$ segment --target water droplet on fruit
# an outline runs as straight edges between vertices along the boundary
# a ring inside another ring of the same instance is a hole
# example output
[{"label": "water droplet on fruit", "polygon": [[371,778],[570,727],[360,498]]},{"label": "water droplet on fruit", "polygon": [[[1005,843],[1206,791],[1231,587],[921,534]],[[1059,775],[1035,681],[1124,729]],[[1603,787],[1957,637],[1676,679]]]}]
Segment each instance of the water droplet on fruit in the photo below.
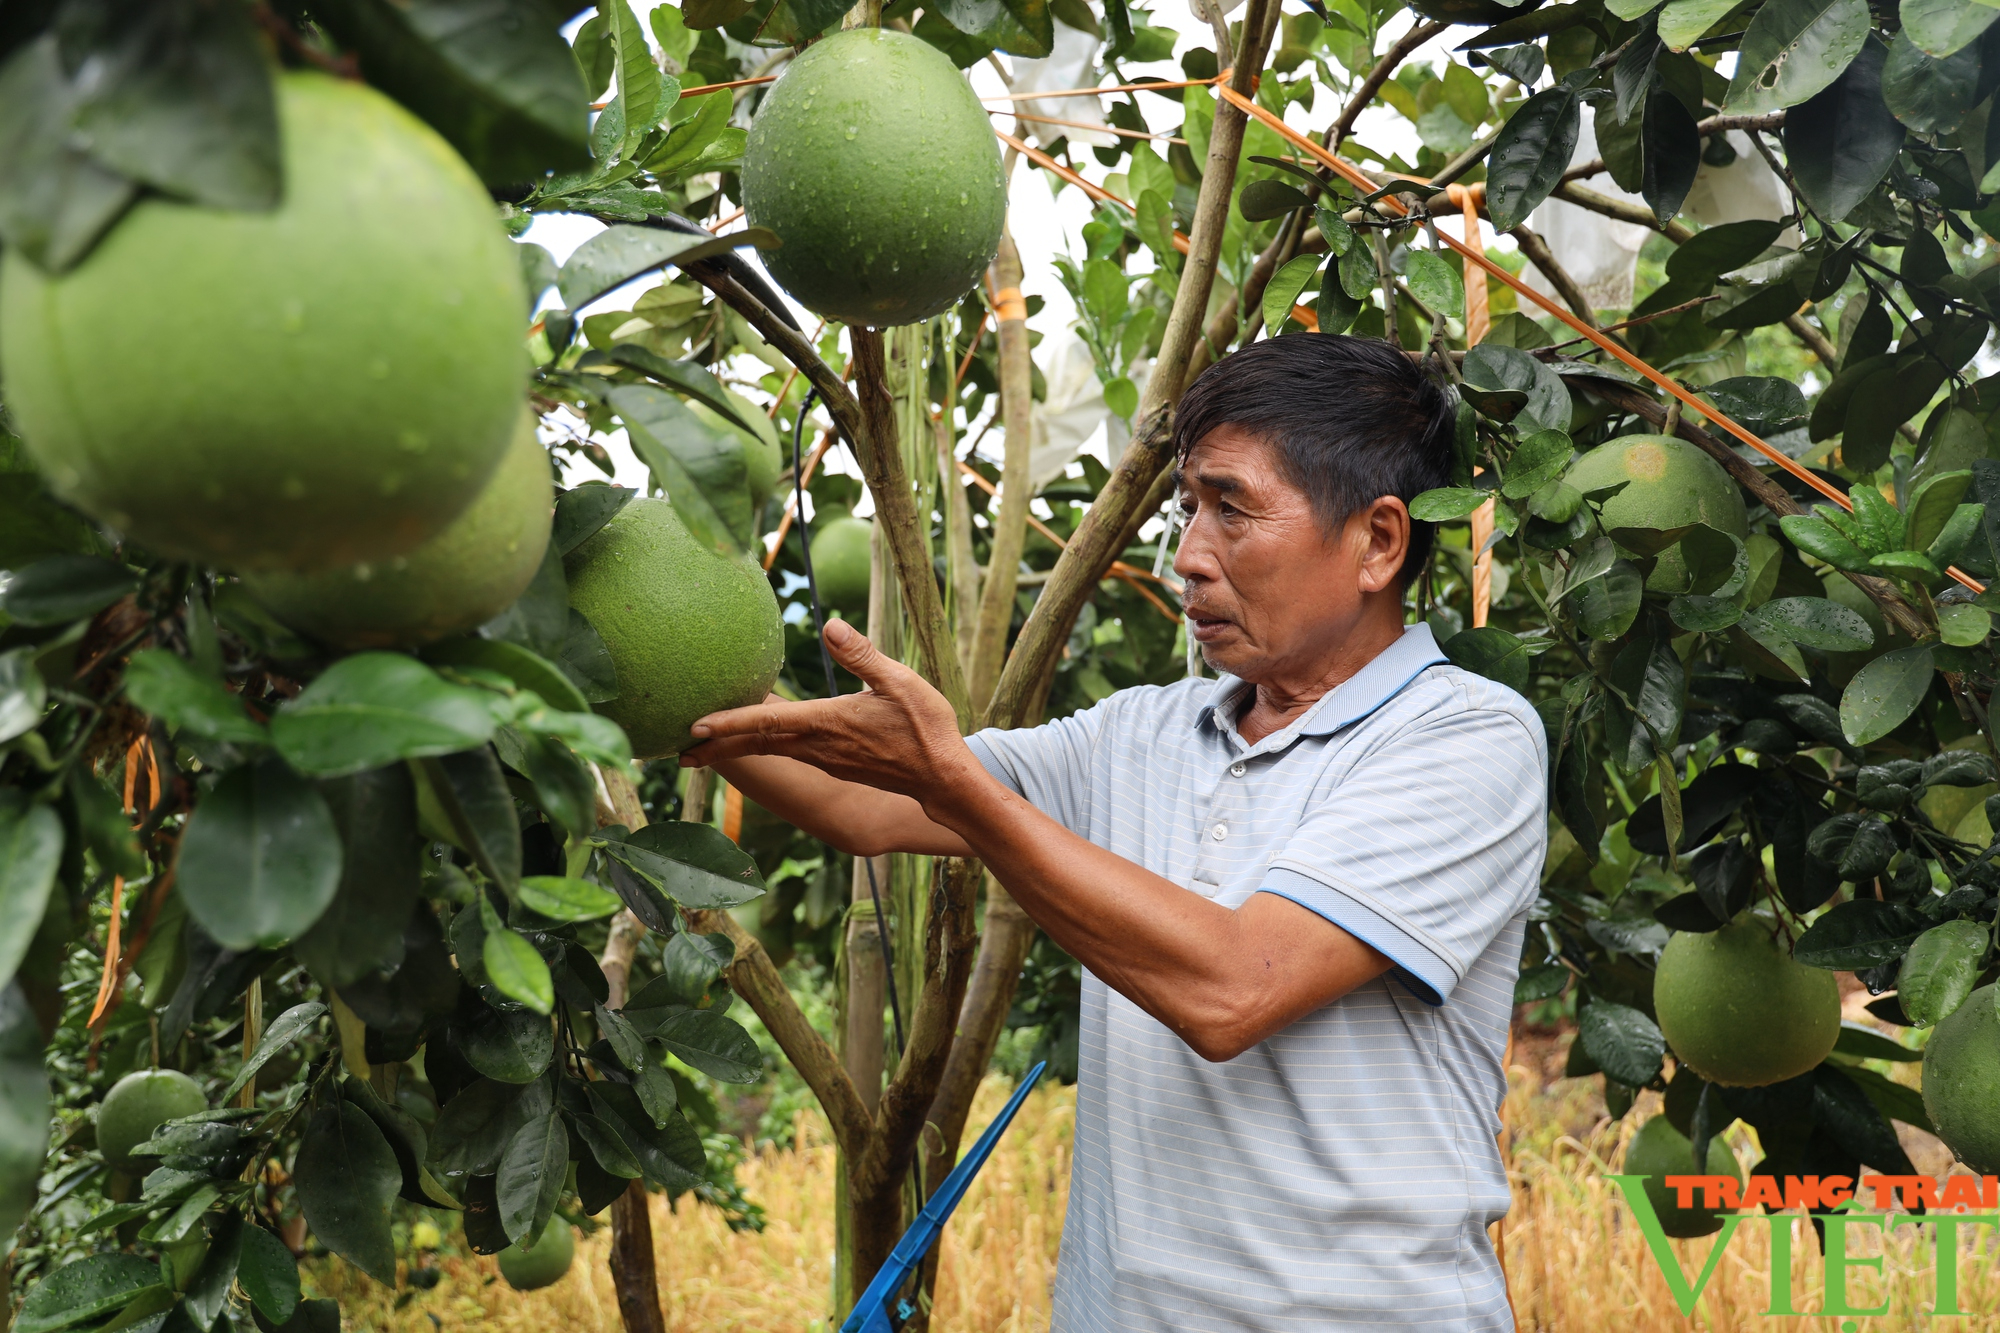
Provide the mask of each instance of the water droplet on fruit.
[{"label": "water droplet on fruit", "polygon": [[856,139],[858,132],[858,127],[854,125],[848,125],[845,130],[845,135],[846,139],[851,140]]}]

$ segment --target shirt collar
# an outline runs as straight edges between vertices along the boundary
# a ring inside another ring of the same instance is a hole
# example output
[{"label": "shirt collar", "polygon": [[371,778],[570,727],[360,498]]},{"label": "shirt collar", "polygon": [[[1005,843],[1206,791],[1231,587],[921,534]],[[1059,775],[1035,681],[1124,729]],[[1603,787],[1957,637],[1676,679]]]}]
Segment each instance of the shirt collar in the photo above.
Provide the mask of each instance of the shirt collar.
[{"label": "shirt collar", "polygon": [[[1303,716],[1265,741],[1309,735],[1329,735],[1361,720],[1386,703],[1428,667],[1448,662],[1427,624],[1406,626],[1400,638],[1363,666],[1361,670],[1317,701]],[[1231,674],[1220,677],[1196,716],[1196,726],[1209,724],[1226,733],[1232,732],[1232,706],[1252,686]]]}]

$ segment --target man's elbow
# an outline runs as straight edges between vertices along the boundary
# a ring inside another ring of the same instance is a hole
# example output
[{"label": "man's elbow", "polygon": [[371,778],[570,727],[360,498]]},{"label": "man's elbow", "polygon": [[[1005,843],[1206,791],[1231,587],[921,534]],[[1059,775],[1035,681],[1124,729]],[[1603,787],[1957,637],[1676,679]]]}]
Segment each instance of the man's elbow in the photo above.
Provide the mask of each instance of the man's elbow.
[{"label": "man's elbow", "polygon": [[1265,1005],[1249,998],[1214,997],[1176,1026],[1183,1041],[1201,1058],[1211,1063],[1224,1063],[1241,1055],[1275,1032]]}]

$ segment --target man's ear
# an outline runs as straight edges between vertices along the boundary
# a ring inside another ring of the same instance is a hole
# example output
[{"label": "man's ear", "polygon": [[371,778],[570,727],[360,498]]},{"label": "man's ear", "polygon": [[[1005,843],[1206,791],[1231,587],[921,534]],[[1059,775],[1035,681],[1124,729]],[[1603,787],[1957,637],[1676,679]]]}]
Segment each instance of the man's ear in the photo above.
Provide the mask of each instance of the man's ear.
[{"label": "man's ear", "polygon": [[1375,593],[1391,587],[1396,581],[1410,547],[1411,521],[1406,505],[1397,497],[1383,495],[1352,516],[1349,523],[1349,531],[1361,548],[1357,583],[1362,593]]}]

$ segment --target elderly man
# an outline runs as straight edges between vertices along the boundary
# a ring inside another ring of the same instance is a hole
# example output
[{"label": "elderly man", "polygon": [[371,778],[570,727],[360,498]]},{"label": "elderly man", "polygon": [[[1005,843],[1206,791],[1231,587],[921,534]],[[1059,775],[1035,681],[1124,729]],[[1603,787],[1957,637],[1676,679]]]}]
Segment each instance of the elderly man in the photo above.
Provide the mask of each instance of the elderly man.
[{"label": "elderly man", "polygon": [[1512,989],[1545,845],[1545,738],[1537,715],[1517,693],[1448,665],[1426,626],[1405,626],[1405,590],[1426,564],[1433,532],[1407,513],[1412,497],[1446,482],[1454,409],[1450,394],[1391,345],[1315,333],[1258,342],[1211,367],[1183,398],[1176,427],[1186,625],[1219,679],[1131,689],[1040,728],[959,736],[946,700],[847,626],[826,627],[832,654],[871,687],[857,697],[736,709],[703,720],[689,762],[711,764],[758,801],[843,851],[865,856],[894,851],[980,857],[1034,920],[1086,967],[1071,1195],[1055,1291],[1055,1330],[1500,1330],[1512,1327],[1504,1282],[1485,1228],[1507,1210],[1510,1194],[1495,1142]]}]

